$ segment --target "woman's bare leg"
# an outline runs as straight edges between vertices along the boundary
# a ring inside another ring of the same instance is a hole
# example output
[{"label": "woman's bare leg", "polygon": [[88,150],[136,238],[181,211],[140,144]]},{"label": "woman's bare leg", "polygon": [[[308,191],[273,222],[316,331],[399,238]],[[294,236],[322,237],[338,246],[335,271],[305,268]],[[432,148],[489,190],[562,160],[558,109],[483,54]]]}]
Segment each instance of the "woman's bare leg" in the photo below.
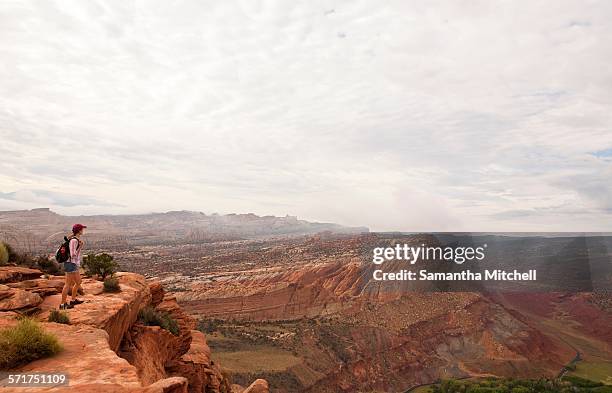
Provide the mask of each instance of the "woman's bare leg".
[{"label": "woman's bare leg", "polygon": [[76,298],[79,293],[79,289],[81,286],[81,272],[80,274],[77,270],[74,274],[74,288],[72,288],[72,300],[76,299]]},{"label": "woman's bare leg", "polygon": [[72,294],[72,299],[75,300],[76,299],[78,294],[78,290],[80,286],[81,280],[80,274],[78,271],[71,274],[73,274],[73,281],[74,283],[72,289],[71,296]]},{"label": "woman's bare leg", "polygon": [[74,285],[74,281],[72,275],[73,274],[67,273],[65,276],[65,283],[62,292],[61,304],[65,304],[67,299],[68,291],[71,290]]}]

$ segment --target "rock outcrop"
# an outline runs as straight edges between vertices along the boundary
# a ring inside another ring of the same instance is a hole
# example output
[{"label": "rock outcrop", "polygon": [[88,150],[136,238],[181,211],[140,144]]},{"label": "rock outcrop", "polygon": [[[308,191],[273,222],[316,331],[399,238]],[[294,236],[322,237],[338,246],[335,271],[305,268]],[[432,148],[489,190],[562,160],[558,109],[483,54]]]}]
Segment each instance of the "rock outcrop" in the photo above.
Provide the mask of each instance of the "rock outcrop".
[{"label": "rock outcrop", "polygon": [[2,266],[0,269],[0,284],[4,284],[13,282],[17,282],[41,277],[43,273],[39,270],[24,267],[16,266]]},{"label": "rock outcrop", "polygon": [[177,354],[176,358],[189,350],[192,339],[191,331],[196,328],[196,323],[194,319],[183,311],[178,304],[175,297],[172,295],[165,295],[163,301],[156,306],[156,310],[167,313],[178,323],[179,329],[179,335],[176,339],[176,343],[174,345],[177,349]]},{"label": "rock outcrop", "polygon": [[128,362],[136,367],[139,380],[146,385],[153,383],[158,380],[166,377],[165,365],[172,359],[178,355],[175,347],[176,339],[171,333],[157,326],[146,326],[139,324],[135,324],[128,332],[119,353],[121,357],[125,358]]},{"label": "rock outcrop", "polygon": [[[119,273],[116,275],[120,283],[121,291],[117,293],[104,293],[102,283],[91,279],[84,280],[82,284],[85,294],[82,298],[86,301],[74,309],[69,311],[72,324],[80,324],[93,326],[105,330],[109,336],[109,345],[113,351],[117,351],[125,333],[136,321],[139,310],[149,304],[151,300],[151,296],[148,285],[144,277],[133,273]],[[59,302],[59,295],[50,297]]]},{"label": "rock outcrop", "polygon": [[267,381],[263,379],[258,379],[252,383],[249,387],[242,392],[243,393],[266,393],[269,391],[269,387]]},{"label": "rock outcrop", "polygon": [[48,278],[50,279],[43,278],[39,278],[17,282],[9,283],[8,282],[7,286],[13,288],[18,288],[27,290],[28,292],[40,294],[43,297],[56,294],[61,293],[64,285],[64,279],[59,277]]},{"label": "rock outcrop", "polygon": [[6,285],[0,284],[0,311],[18,311],[22,313],[28,314],[35,310],[37,307],[43,300],[39,294],[16,288],[12,288]]},{"label": "rock outcrop", "polygon": [[215,364],[211,359],[211,352],[206,341],[205,335],[198,330],[191,331],[192,341],[188,351],[177,360],[169,365],[168,372],[172,375],[181,375],[187,377],[189,381],[190,392],[202,392],[206,391],[217,392],[231,392],[231,386],[228,380],[222,372],[218,364]]},{"label": "rock outcrop", "polygon": [[204,334],[195,330],[195,320],[184,312],[177,303],[174,295],[164,294],[160,282],[151,282],[149,286],[156,310],[169,314],[177,323],[179,327],[179,334],[175,336],[169,332],[156,326],[147,326],[137,323],[128,331],[121,347],[120,354],[138,369],[138,376],[143,384],[148,384],[161,378],[172,376],[182,376],[188,379],[188,391],[192,393],[223,393],[231,391],[229,381],[222,373],[220,367],[211,360],[210,353]]},{"label": "rock outcrop", "polygon": [[151,304],[152,306],[156,306],[163,301],[165,293],[164,289],[160,281],[152,281],[149,283],[149,287],[152,298],[151,299]]},{"label": "rock outcrop", "polygon": [[[87,278],[83,280],[85,302],[67,311],[70,319],[70,325],[46,322],[49,311],[59,306],[62,280],[57,277],[43,278],[40,271],[15,267],[3,267],[0,278],[10,285],[0,285],[0,329],[12,326],[17,323],[17,318],[26,312],[39,320],[45,331],[55,335],[63,346],[63,351],[52,357],[36,360],[13,370],[20,372],[56,372],[60,369],[69,375],[69,386],[60,386],[44,390],[52,392],[76,391],[94,393],[118,392],[133,393],[223,393],[231,391],[229,380],[223,375],[219,366],[212,361],[205,337],[201,332],[195,330],[195,321],[180,308],[172,295],[165,294],[160,282],[148,283],[143,276],[132,273],[118,273],[121,291],[117,293],[105,293],[101,282]],[[176,335],[157,326],[146,326],[138,321],[139,310],[149,305],[167,313],[178,323],[180,333]],[[7,388],[2,391],[26,393],[29,388]]]},{"label": "rock outcrop", "polygon": [[[52,333],[59,339],[65,349],[55,356],[34,361],[19,368],[18,372],[56,372],[60,369],[69,376],[71,386],[76,386],[94,384],[102,385],[111,384],[121,385],[125,387],[141,387],[137,374],[137,370],[124,359],[119,357],[109,346],[109,336],[104,330],[87,325],[66,325],[54,323],[43,323],[45,331]],[[16,321],[4,320],[3,326],[12,325]]]}]

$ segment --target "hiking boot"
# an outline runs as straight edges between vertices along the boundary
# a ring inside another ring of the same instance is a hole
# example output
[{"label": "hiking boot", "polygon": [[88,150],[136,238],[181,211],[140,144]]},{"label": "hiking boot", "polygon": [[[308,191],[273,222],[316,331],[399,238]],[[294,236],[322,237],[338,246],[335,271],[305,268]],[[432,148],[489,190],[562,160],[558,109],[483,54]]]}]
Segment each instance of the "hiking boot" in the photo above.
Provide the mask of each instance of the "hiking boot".
[{"label": "hiking boot", "polygon": [[80,304],[84,303],[84,301],[76,299],[73,299],[70,303],[70,305],[74,306]]},{"label": "hiking boot", "polygon": [[61,304],[59,308],[61,310],[72,309],[74,306],[72,304],[68,303],[63,303],[65,304]]}]

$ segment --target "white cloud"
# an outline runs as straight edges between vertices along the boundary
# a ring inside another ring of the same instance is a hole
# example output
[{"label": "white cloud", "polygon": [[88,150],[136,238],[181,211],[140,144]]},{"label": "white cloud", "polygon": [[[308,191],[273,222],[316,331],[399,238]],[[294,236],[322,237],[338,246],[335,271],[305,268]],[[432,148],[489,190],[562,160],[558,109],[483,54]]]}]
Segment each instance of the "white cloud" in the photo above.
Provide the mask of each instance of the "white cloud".
[{"label": "white cloud", "polygon": [[[0,192],[26,195],[37,190],[76,195],[103,203],[66,206],[50,202],[55,210],[67,213],[141,212],[174,209],[271,214],[296,214],[305,218],[371,226],[378,230],[612,230],[612,161],[593,153],[612,148],[612,51],[612,2],[550,1],[521,2],[493,1],[385,2],[357,1],[94,2],[87,1],[4,2],[0,7]],[[0,202],[0,208],[30,207],[33,202],[26,199]]]}]

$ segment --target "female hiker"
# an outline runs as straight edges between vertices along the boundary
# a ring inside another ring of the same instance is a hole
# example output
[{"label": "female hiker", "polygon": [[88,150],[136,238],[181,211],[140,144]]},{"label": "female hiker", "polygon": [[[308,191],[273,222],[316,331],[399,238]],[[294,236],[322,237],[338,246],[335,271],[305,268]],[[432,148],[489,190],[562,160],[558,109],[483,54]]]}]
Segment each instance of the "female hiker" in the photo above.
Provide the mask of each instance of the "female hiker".
[{"label": "female hiker", "polygon": [[[82,259],[82,253],[84,242],[81,237],[87,227],[81,224],[74,224],[72,230],[72,235],[69,241],[70,257],[68,261],[64,262],[65,278],[65,284],[62,291],[62,295],[60,309],[68,309],[72,308],[76,305],[83,303],[83,301],[77,299],[78,291],[81,284],[81,277],[79,271]],[[67,297],[69,290],[71,293],[72,301],[67,304]]]}]

